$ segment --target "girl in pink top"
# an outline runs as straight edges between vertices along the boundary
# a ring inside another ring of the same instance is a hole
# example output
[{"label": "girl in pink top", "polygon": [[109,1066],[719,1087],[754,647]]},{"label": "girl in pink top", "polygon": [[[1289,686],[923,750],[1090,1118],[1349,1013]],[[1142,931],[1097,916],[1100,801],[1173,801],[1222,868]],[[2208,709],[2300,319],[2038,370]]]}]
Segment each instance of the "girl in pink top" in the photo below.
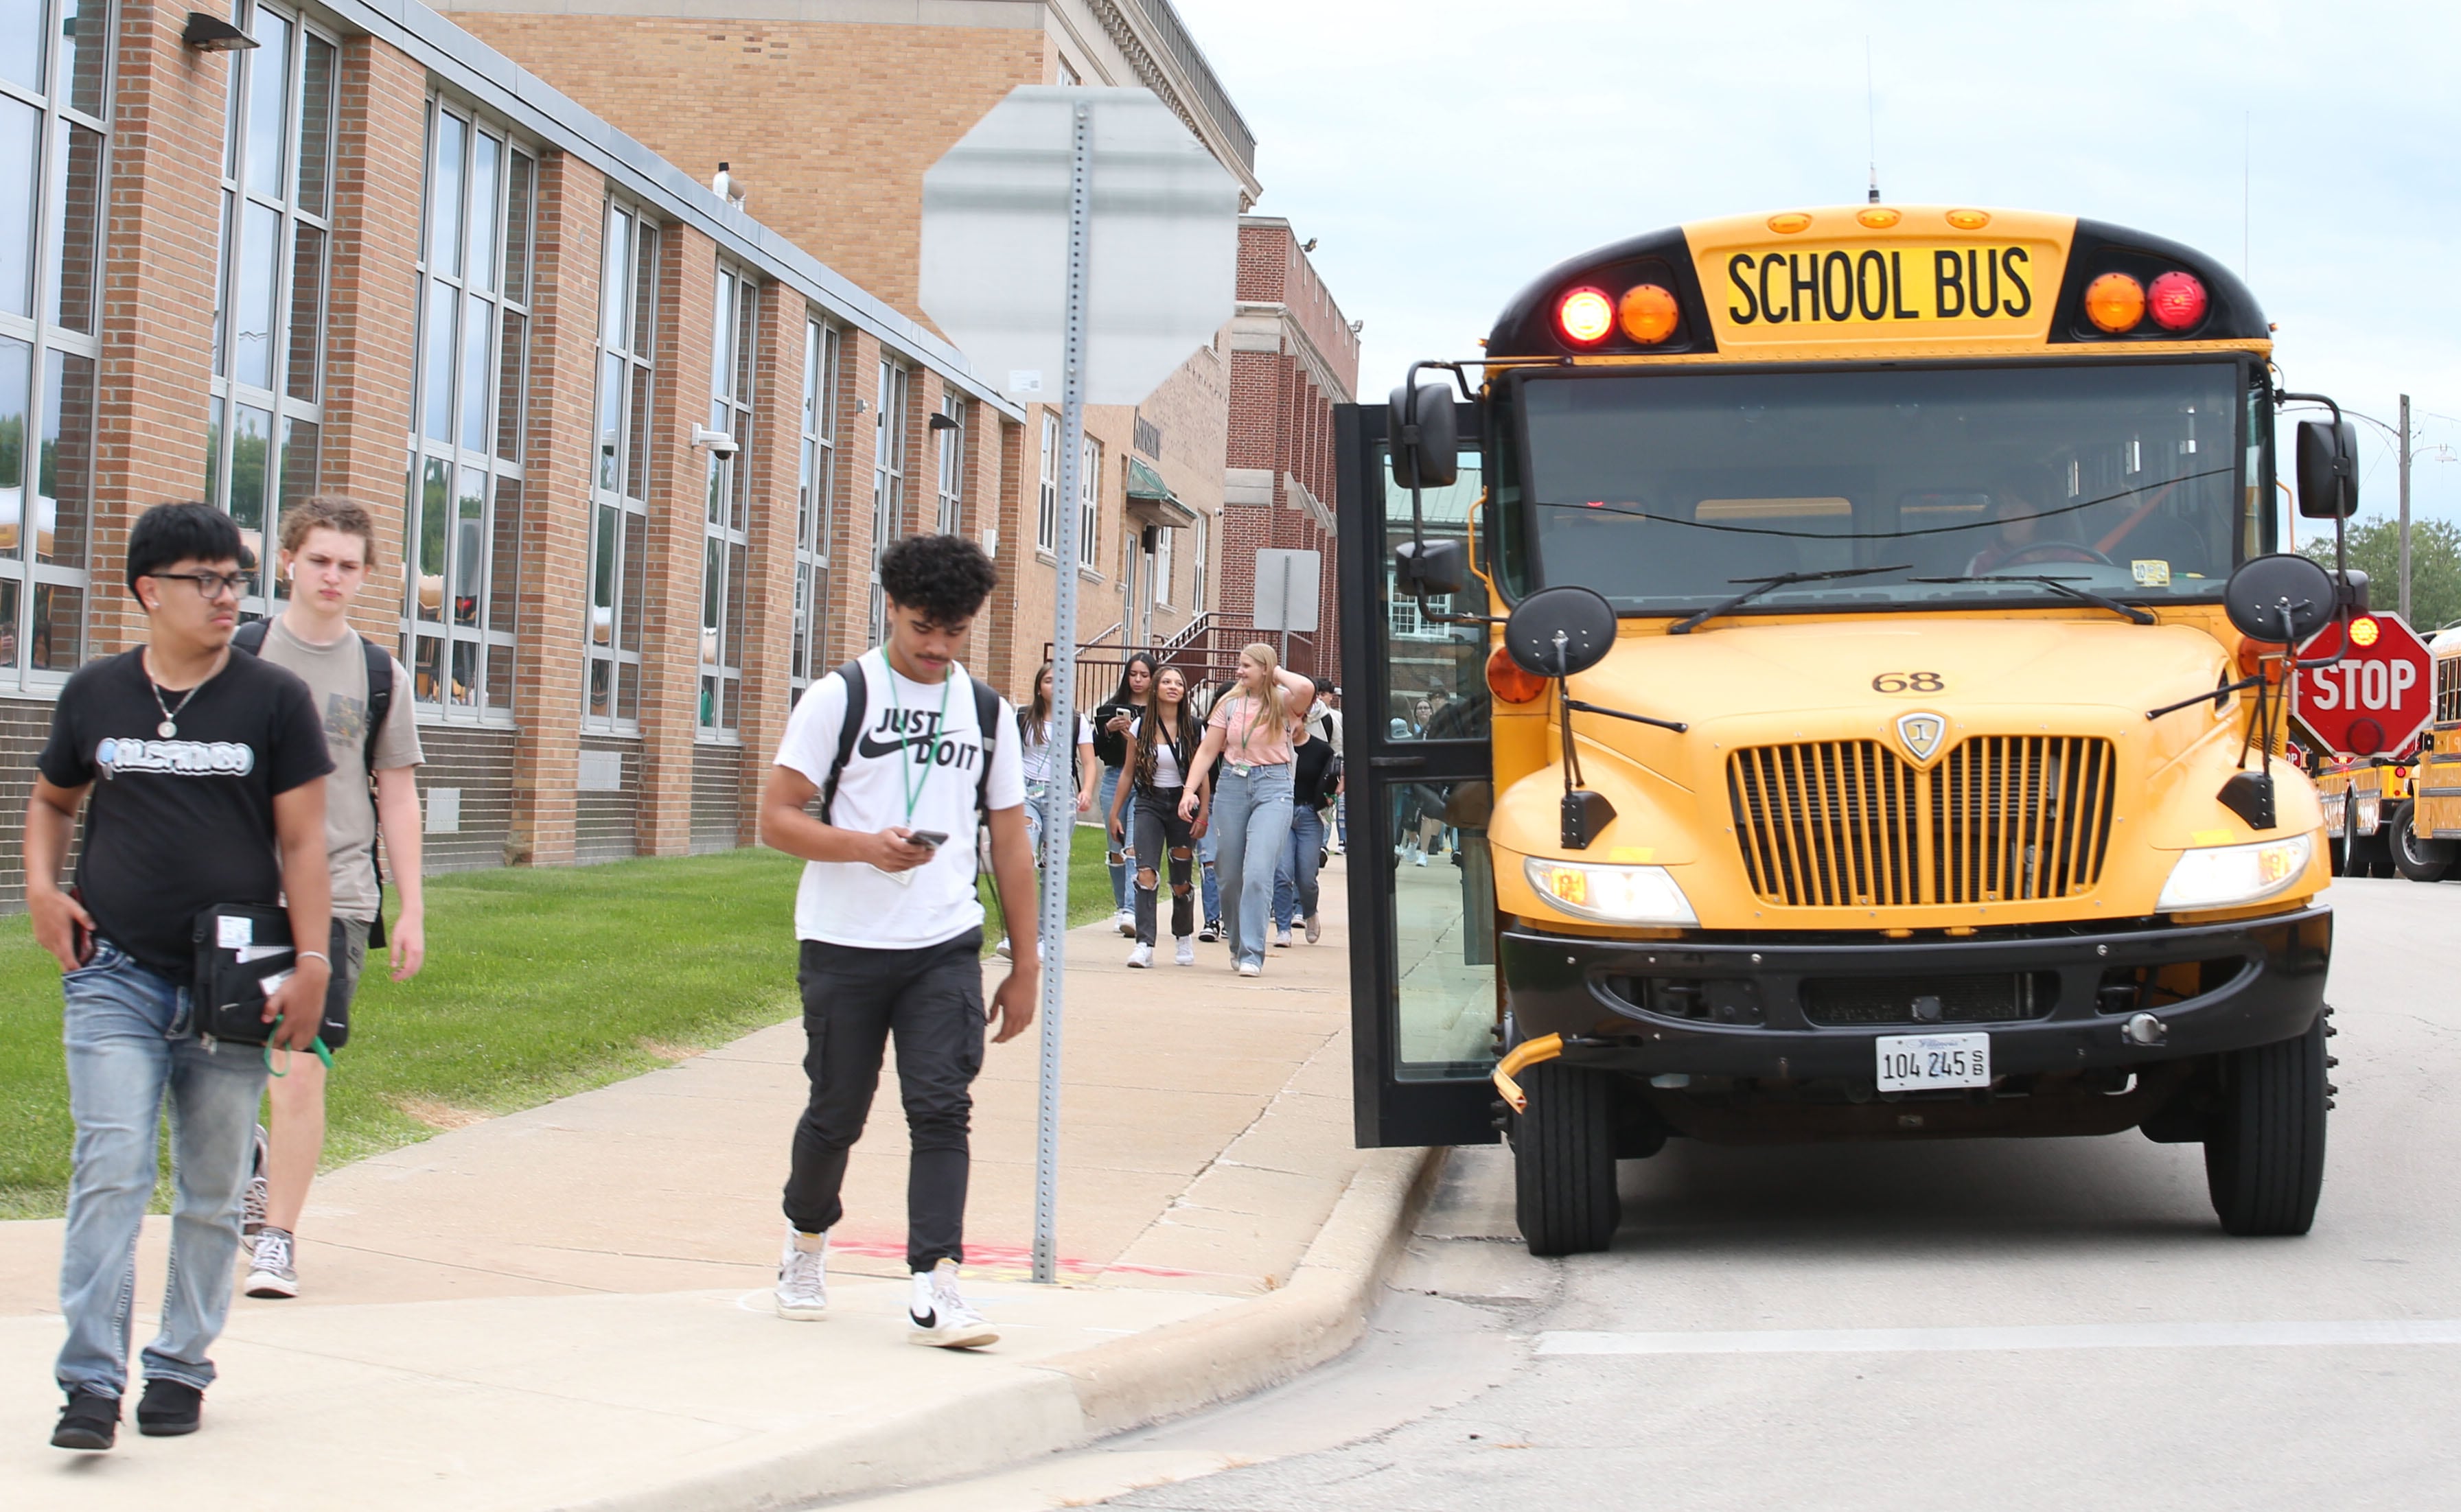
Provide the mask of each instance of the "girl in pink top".
[{"label": "girl in pink top", "polygon": [[1191,820],[1209,792],[1218,856],[1217,868],[1235,969],[1243,976],[1260,976],[1276,860],[1285,846],[1292,815],[1292,728],[1314,702],[1313,682],[1279,667],[1273,647],[1261,641],[1243,648],[1233,691],[1216,702],[1192,764],[1193,775],[1180,804],[1182,818]]}]

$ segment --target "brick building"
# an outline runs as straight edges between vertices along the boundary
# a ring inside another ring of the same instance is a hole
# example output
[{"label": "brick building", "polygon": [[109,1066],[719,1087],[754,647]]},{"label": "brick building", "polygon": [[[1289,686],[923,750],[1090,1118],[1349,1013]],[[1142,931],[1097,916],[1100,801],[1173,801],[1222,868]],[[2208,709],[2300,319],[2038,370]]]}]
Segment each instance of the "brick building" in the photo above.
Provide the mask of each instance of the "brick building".
[{"label": "brick building", "polygon": [[1290,659],[1302,672],[1338,677],[1337,543],[1334,514],[1333,405],[1353,402],[1358,380],[1359,338],[1320,279],[1286,220],[1251,216],[1241,218],[1236,312],[1229,331],[1231,401],[1225,491],[1223,572],[1218,607],[1224,619],[1246,624],[1254,606],[1256,551],[1267,548],[1318,551],[1320,630],[1314,637],[1292,636]]},{"label": "brick building", "polygon": [[[569,861],[732,846],[749,839],[755,791],[796,692],[867,639],[876,540],[935,525],[996,539],[1033,495],[1034,446],[1027,412],[972,377],[958,352],[902,311],[429,11],[344,0],[306,8],[243,0],[236,24],[253,47],[223,52],[183,39],[214,20],[133,0],[31,0],[0,11],[0,903],[22,898],[18,828],[53,695],[76,665],[139,638],[119,564],[129,522],[156,500],[206,497],[269,542],[285,506],[313,492],[346,492],[378,505],[380,567],[363,599],[362,629],[401,649],[431,763],[423,775],[432,865]],[[1013,662],[1012,626],[984,625],[970,661]],[[1165,427],[1160,467],[1193,467]]]},{"label": "brick building", "polygon": [[[707,176],[724,162],[761,220],[904,312],[929,324],[915,298],[923,173],[1013,87],[1023,84],[1144,85],[1167,101],[1243,186],[1243,204],[1257,196],[1253,138],[1167,0],[439,0],[454,20],[672,161]],[[1167,642],[1206,624],[1230,564],[1223,547],[1224,473],[1232,358],[1218,339],[1138,407],[1090,407],[1085,417],[1091,495],[1075,502],[1084,512],[1077,628],[1089,676],[1106,680],[1128,646]],[[1057,575],[1057,412],[1026,399],[1017,468],[1020,512],[993,539],[1008,591],[995,610],[1008,659],[995,672],[1009,689],[1026,689],[1049,637]]]}]

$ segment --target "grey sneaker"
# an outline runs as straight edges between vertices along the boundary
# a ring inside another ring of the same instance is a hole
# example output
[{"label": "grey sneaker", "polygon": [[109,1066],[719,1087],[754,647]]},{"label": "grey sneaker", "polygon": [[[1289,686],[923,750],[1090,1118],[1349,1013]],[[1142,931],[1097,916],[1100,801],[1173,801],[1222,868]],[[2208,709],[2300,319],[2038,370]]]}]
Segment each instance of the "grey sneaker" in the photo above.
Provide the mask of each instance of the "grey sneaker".
[{"label": "grey sneaker", "polygon": [[295,1266],[295,1238],[289,1231],[267,1225],[256,1234],[251,1263],[245,1288],[246,1296],[267,1299],[293,1298],[298,1294],[299,1283]]},{"label": "grey sneaker", "polygon": [[1321,932],[1320,918],[1316,914],[1309,914],[1304,921],[1305,940],[1312,945],[1318,943]]},{"label": "grey sneaker", "polygon": [[1292,932],[1288,926],[1279,928],[1273,943],[1275,948],[1288,948],[1294,944]]},{"label": "grey sneaker", "polygon": [[255,1128],[251,1174],[245,1190],[243,1234],[252,1238],[263,1228],[269,1197],[269,1188],[267,1176],[268,1144],[267,1132],[261,1124]]},{"label": "grey sneaker", "polygon": [[827,1231],[809,1235],[800,1233],[789,1227],[781,1260],[776,1293],[777,1311],[781,1317],[797,1321],[815,1321],[824,1317],[827,1307],[825,1278]]}]

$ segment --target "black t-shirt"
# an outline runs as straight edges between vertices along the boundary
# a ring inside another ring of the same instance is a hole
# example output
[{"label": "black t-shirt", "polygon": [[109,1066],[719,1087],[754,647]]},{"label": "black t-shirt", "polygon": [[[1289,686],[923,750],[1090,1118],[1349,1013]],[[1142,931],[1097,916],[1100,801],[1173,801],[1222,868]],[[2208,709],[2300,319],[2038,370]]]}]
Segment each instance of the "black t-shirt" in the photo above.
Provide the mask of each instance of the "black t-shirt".
[{"label": "black t-shirt", "polygon": [[1314,736],[1304,744],[1295,747],[1293,755],[1293,791],[1295,807],[1318,810],[1333,801],[1332,774],[1337,759],[1329,742]]},{"label": "black t-shirt", "polygon": [[274,663],[238,654],[182,703],[181,693],[163,694],[177,713],[174,738],[157,735],[163,716],[137,650],[84,666],[61,691],[38,768],[45,779],[67,789],[92,783],[76,882],[100,934],[150,969],[182,985],[192,977],[194,918],[205,908],[224,903],[276,904],[283,893],[272,799],[332,771],[326,736],[305,683]]}]

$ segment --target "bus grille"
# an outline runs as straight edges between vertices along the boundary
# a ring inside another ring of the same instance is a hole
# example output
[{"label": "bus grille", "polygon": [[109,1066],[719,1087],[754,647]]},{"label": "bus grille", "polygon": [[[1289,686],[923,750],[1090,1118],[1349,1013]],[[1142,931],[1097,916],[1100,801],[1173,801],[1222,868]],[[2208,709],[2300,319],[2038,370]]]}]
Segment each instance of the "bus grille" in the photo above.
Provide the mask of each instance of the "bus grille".
[{"label": "bus grille", "polygon": [[1917,768],[1877,741],[1827,741],[1743,749],[1730,756],[1728,777],[1736,832],[1752,887],[1765,902],[1782,906],[1828,907],[1959,905],[2057,898],[2087,892],[2099,882],[2111,826],[2115,756],[2109,740],[2073,736],[1977,736],[1964,740],[1930,770]]}]

